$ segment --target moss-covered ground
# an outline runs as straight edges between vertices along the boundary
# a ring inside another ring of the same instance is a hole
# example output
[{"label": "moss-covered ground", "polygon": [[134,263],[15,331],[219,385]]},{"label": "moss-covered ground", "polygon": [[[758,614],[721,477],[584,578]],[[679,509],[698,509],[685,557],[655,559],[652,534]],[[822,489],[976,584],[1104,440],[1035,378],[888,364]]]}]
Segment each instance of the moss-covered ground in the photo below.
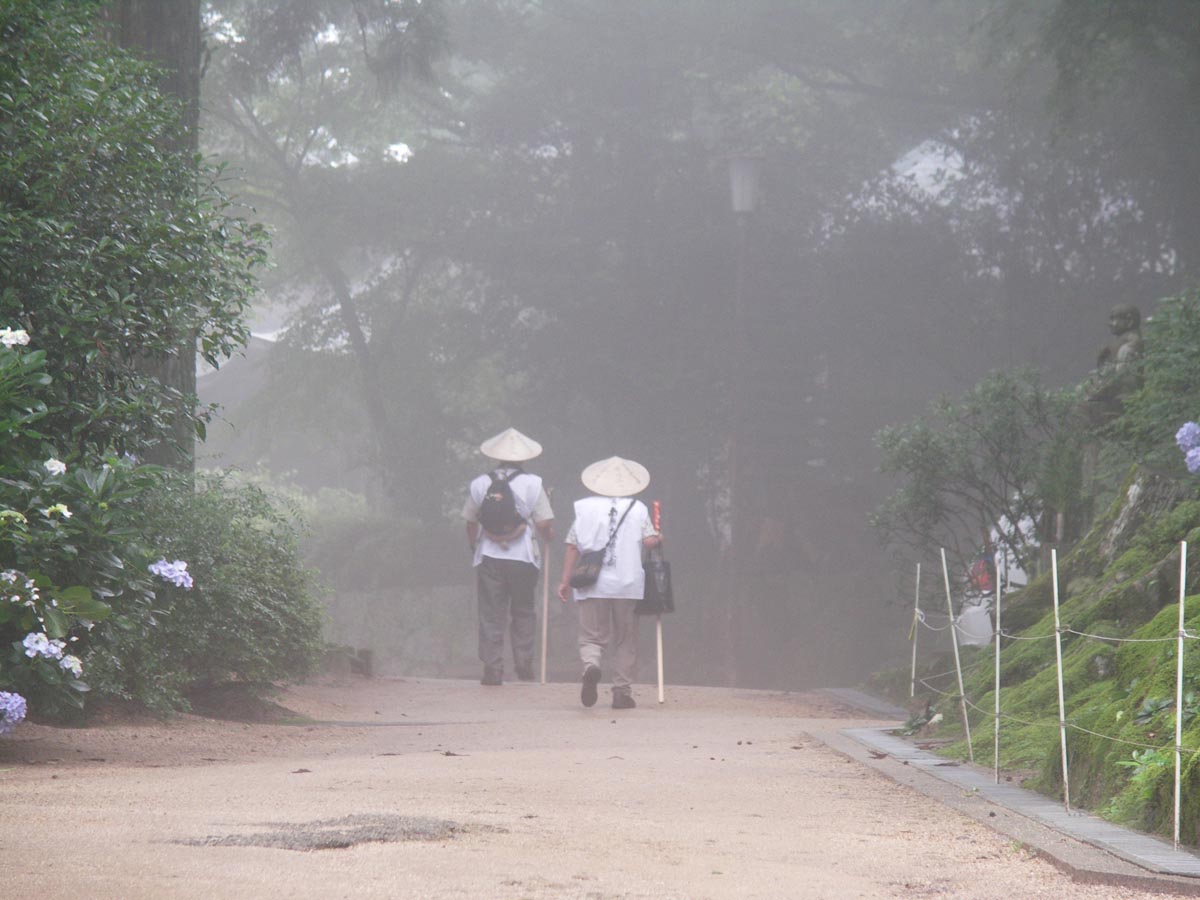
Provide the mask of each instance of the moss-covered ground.
[{"label": "moss-covered ground", "polygon": [[[1066,739],[1071,803],[1119,823],[1169,837],[1173,830],[1175,698],[1179,599],[1180,541],[1189,542],[1185,634],[1200,635],[1200,501],[1183,499],[1150,476],[1133,473],[1126,490],[1079,544],[1058,561]],[[1052,578],[1047,570],[1022,591],[1003,598],[1000,678],[1000,768],[1026,775],[1025,786],[1058,798],[1063,791]],[[1185,638],[1182,762],[1181,841],[1200,845],[1200,639]],[[995,648],[988,647],[961,649],[975,763],[994,765]],[[942,718],[921,732],[933,739],[952,740],[939,751],[956,758],[968,757],[956,684],[952,677],[937,684],[951,686],[928,695],[913,724],[939,712]],[[954,668],[952,655],[922,661],[926,674]],[[908,684],[908,672],[881,674],[873,687]]]}]

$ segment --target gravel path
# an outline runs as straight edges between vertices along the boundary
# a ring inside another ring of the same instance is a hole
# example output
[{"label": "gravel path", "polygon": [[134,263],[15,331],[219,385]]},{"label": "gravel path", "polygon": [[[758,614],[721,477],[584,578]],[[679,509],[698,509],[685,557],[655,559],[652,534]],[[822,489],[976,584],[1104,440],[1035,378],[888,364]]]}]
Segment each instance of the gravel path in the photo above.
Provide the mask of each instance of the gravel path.
[{"label": "gravel path", "polygon": [[871,723],[823,695],[674,687],[661,708],[648,688],[639,692],[640,709],[628,711],[579,707],[577,685],[510,684],[490,689],[468,681],[378,679],[299,686],[281,702],[317,722],[292,726],[222,723],[193,717],[74,730],[25,725],[0,745],[0,896],[126,900],[310,898],[484,898],[488,900],[614,900],[618,898],[1004,898],[1144,898],[1168,894],[1077,883],[1008,838],[824,746],[807,735]]}]

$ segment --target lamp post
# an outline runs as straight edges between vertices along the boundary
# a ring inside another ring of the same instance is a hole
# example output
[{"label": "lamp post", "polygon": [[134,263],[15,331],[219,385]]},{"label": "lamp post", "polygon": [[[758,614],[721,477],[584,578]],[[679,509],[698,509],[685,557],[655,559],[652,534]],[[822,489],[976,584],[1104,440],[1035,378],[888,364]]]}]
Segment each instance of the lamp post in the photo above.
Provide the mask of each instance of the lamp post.
[{"label": "lamp post", "polygon": [[747,614],[745,601],[748,543],[746,505],[746,438],[745,434],[746,372],[748,357],[748,337],[746,299],[749,218],[756,210],[759,198],[761,158],[754,156],[737,156],[729,158],[730,191],[731,207],[736,219],[736,259],[733,322],[733,352],[731,385],[732,429],[729,447],[730,537],[729,557],[730,599],[726,606],[726,621],[729,679],[731,686],[737,683],[737,616]]}]

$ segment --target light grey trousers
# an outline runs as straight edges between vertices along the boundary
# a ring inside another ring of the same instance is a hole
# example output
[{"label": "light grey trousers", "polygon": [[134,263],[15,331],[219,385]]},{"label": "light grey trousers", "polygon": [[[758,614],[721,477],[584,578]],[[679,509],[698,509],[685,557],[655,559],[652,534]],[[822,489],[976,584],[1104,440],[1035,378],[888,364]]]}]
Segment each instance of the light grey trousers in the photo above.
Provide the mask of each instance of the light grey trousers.
[{"label": "light grey trousers", "polygon": [[590,665],[600,666],[604,650],[609,649],[614,693],[628,693],[636,675],[637,631],[636,600],[629,598],[588,598],[578,602],[579,624],[579,650],[584,670]]}]

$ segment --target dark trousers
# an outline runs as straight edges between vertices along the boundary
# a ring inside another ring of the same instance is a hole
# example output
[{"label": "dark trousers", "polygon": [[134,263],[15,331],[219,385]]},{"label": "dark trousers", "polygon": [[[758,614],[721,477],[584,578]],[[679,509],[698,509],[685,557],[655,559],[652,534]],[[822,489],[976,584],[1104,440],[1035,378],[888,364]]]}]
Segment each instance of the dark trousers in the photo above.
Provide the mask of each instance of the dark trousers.
[{"label": "dark trousers", "polygon": [[515,669],[533,672],[536,623],[535,595],[540,571],[532,564],[516,560],[500,559],[484,556],[476,568],[479,621],[479,657],[485,668],[499,675],[503,672],[504,640],[506,629],[509,633]]}]

